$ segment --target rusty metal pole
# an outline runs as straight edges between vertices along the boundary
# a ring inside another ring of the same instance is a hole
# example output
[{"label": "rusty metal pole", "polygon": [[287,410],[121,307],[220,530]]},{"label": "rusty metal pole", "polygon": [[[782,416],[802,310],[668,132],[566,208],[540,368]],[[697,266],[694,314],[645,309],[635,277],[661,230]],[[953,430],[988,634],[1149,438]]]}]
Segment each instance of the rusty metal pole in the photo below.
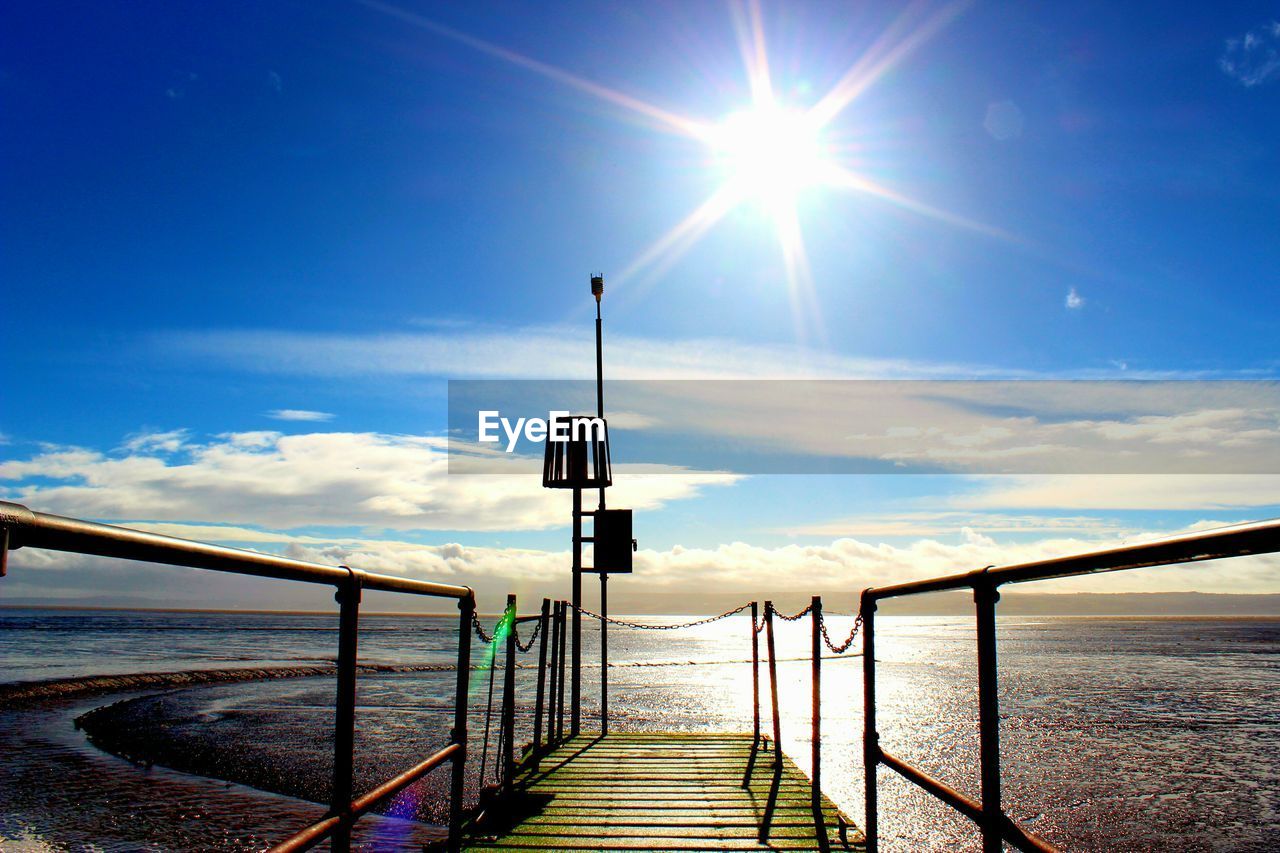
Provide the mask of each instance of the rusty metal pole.
[{"label": "rusty metal pole", "polygon": [[559,656],[560,668],[557,725],[556,723],[557,742],[562,741],[564,736],[565,697],[568,668],[566,651],[568,630],[567,618],[568,602],[560,601],[560,652]]},{"label": "rusty metal pole", "polygon": [[[600,569],[600,611],[602,618],[600,622],[601,673],[601,737],[608,734],[608,636],[607,631],[608,603],[608,573]],[[597,313],[595,325],[596,355],[597,417],[604,420],[603,387],[601,298],[603,291],[603,276],[592,276],[592,290],[597,306]],[[606,510],[606,489],[602,485],[598,491],[598,510]]]},{"label": "rusty metal pole", "polygon": [[1003,848],[1001,827],[1003,820],[1001,800],[1001,786],[996,628],[996,605],[1000,594],[993,583],[977,583],[974,588],[976,612],[978,657],[978,686],[982,807],[983,814],[982,829],[984,853],[999,853]]},{"label": "rusty metal pole", "polygon": [[503,792],[508,795],[511,791],[515,770],[515,746],[514,717],[515,667],[517,652],[516,630],[517,600],[515,594],[508,594],[505,619],[507,627],[502,718],[506,737],[503,756]]},{"label": "rusty metal pole", "polygon": [[462,826],[463,820],[465,772],[468,738],[468,702],[471,670],[470,659],[472,620],[475,609],[475,600],[472,596],[459,600],[459,638],[455,695],[454,723],[451,738],[452,742],[460,746],[461,750],[452,761],[451,772],[450,808],[448,845],[449,853],[458,853],[461,849]]},{"label": "rusty metal pole", "polygon": [[546,692],[547,672],[547,658],[550,600],[544,597],[542,604],[538,625],[540,631],[538,676],[535,709],[533,750],[536,756],[541,749],[543,742],[542,725]]},{"label": "rusty metal pole", "polygon": [[[339,634],[335,707],[334,754],[330,814],[343,815],[350,813],[353,794],[355,710],[357,682],[358,623],[361,594],[359,576],[352,571],[347,582],[339,586],[335,596],[339,606]],[[332,849],[341,853],[350,850],[351,828],[348,824],[336,830],[331,839]]]},{"label": "rusty metal pole", "polygon": [[752,673],[753,707],[753,744],[758,744],[760,739],[760,700],[759,677],[759,637],[756,629],[758,613],[758,602],[752,600],[751,605]]},{"label": "rusty metal pole", "polygon": [[551,627],[552,635],[550,644],[551,656],[549,667],[549,678],[548,707],[546,733],[546,741],[549,746],[556,742],[556,722],[558,718],[559,673],[560,665],[560,601],[555,601],[552,606]]},{"label": "rusty metal pole", "polygon": [[880,757],[876,724],[876,680],[874,622],[876,603],[867,589],[862,594],[860,604],[860,614],[862,618],[864,697],[864,731],[863,744],[864,766],[865,818],[864,834],[867,853],[875,853],[878,849],[878,797],[877,774]]},{"label": "rusty metal pole", "polygon": [[811,654],[812,660],[811,761],[812,765],[811,784],[811,803],[815,824],[815,828],[820,850],[827,851],[829,847],[822,808],[821,777],[821,648],[822,602],[820,596],[814,595],[811,602]]},{"label": "rusty metal pole", "polygon": [[608,606],[607,588],[608,576],[606,572],[600,571],[600,601],[602,618],[600,622],[601,674],[601,696],[600,701],[601,733],[602,737],[608,734],[608,641],[607,628]]},{"label": "rusty metal pole", "polygon": [[582,593],[582,490],[576,487],[573,491],[573,556],[572,579],[572,632],[573,636],[572,653],[570,711],[570,738],[579,735],[581,719],[581,619]]},{"label": "rusty metal pole", "polygon": [[783,759],[781,745],[781,726],[775,645],[773,619],[774,609],[771,601],[765,601],[766,642],[771,696],[773,711],[774,758],[774,769],[781,768]]}]

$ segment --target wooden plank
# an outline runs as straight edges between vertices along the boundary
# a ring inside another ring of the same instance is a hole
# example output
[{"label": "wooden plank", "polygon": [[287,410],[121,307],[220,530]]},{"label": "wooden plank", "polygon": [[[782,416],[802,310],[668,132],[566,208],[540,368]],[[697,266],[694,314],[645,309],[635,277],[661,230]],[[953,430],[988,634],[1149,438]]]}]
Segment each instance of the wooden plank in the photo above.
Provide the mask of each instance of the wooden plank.
[{"label": "wooden plank", "polygon": [[[523,815],[499,830],[475,827],[467,841],[468,850],[595,850],[660,851],[820,850],[809,799],[810,780],[787,758],[775,774],[771,747],[760,747],[746,788],[742,781],[753,751],[751,736],[679,732],[611,734],[608,738],[582,736],[524,765],[517,780],[520,800],[512,806]],[[845,848],[838,835],[839,809],[823,797],[823,811],[830,850],[860,849],[862,834],[851,827],[848,834],[852,848]]]}]

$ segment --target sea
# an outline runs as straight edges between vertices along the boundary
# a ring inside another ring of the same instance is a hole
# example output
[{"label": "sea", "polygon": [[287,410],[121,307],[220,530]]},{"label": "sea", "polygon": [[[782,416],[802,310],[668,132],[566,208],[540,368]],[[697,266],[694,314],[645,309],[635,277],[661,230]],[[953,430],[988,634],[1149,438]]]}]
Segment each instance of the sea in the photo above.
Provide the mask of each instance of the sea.
[{"label": "sea", "polygon": [[[0,717],[0,850],[259,850],[321,816],[329,792],[336,638],[334,615],[80,610],[0,609]],[[1011,817],[1064,850],[1253,851],[1280,850],[1280,620],[1264,618],[1001,617],[998,627],[1004,803]],[[970,617],[894,616],[887,606],[877,617],[878,715],[882,747],[962,791],[978,797],[975,633]],[[610,730],[752,731],[752,624],[746,612],[705,625],[665,631],[610,625],[608,679]],[[369,788],[449,742],[459,624],[456,617],[366,615],[361,618],[357,732],[357,790]],[[821,659],[822,776],[825,793],[860,826],[863,818],[862,670],[857,641],[847,653]],[[882,848],[896,851],[979,850],[976,827],[886,768],[879,769]],[[811,625],[807,618],[776,623],[782,749],[808,773],[811,742]],[[474,636],[470,687],[468,799],[494,775],[504,652]],[[395,849],[437,836],[447,802],[443,773],[412,787],[362,827],[356,842],[364,849]],[[517,746],[533,741],[540,638],[522,623],[515,694]],[[584,620],[584,729],[599,728],[601,676],[598,623]],[[852,615],[827,614],[828,632],[837,643],[852,629]],[[760,692],[765,730],[773,724],[764,666]],[[649,625],[678,625],[693,617],[632,617]],[[492,633],[496,616],[481,622]]]}]

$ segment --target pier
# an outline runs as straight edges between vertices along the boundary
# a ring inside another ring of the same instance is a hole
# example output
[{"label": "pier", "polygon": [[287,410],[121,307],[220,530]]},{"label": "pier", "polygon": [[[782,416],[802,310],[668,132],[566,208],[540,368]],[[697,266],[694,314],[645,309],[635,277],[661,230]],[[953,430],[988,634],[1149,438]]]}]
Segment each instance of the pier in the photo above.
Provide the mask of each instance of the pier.
[{"label": "pier", "polygon": [[612,733],[605,737],[583,735],[570,740],[522,768],[514,782],[516,791],[506,821],[479,822],[464,840],[466,850],[604,850],[673,851],[805,850],[861,848],[862,837],[830,801],[822,798],[825,828],[818,831],[811,808],[811,781],[788,758],[775,768],[766,743],[755,743],[750,735],[703,733]]}]

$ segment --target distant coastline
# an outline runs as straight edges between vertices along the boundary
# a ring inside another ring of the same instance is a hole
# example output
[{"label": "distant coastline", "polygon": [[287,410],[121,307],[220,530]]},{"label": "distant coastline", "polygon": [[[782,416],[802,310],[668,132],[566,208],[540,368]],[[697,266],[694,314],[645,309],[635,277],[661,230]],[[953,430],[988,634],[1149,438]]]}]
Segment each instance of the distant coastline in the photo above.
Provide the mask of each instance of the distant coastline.
[{"label": "distant coastline", "polygon": [[[999,611],[1002,616],[1207,617],[1280,618],[1280,594],[1243,594],[1186,592],[1132,593],[1029,593],[1008,586],[1002,591]],[[650,616],[710,614],[734,607],[750,599],[764,600],[770,597],[770,592],[741,592],[732,594],[664,593],[634,594],[614,604],[611,615]],[[157,606],[153,603],[131,602],[85,604],[44,599],[11,599],[0,604],[0,611],[23,609],[60,611],[150,612],[161,613],[226,613],[268,615],[332,615],[332,610],[274,608],[269,610],[229,606],[202,608]],[[972,613],[972,597],[965,593],[941,593],[897,600],[883,608],[887,615],[947,616]],[[827,610],[834,613],[851,612],[856,606],[859,591],[842,590],[822,593]],[[457,612],[369,611],[364,616],[435,618],[455,616]],[[798,609],[808,604],[808,597],[784,594],[772,598],[780,609]],[[482,607],[482,615],[496,615],[498,611]]]}]

